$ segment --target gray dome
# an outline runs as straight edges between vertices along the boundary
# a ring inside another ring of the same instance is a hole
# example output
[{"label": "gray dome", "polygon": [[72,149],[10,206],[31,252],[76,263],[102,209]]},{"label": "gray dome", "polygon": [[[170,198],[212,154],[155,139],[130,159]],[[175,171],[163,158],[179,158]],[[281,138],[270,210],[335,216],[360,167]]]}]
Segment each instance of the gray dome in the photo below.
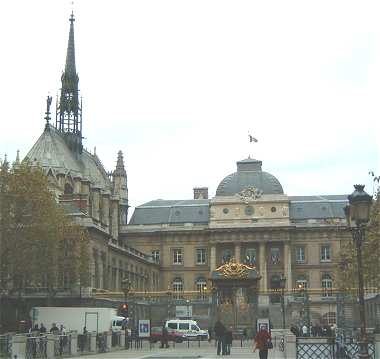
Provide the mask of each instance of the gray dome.
[{"label": "gray dome", "polygon": [[222,180],[219,185],[216,192],[216,196],[231,196],[236,194],[249,187],[254,187],[260,190],[265,194],[283,194],[283,189],[277,178],[267,172],[263,172],[261,168],[262,162],[257,160],[250,158],[237,162],[237,171],[229,175]]}]

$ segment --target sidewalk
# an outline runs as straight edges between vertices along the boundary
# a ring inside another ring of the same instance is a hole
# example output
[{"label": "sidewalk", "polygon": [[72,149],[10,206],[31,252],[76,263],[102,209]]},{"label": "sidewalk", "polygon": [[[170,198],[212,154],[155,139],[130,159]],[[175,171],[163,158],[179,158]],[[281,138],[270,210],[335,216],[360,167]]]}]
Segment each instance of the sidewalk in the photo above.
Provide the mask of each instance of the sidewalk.
[{"label": "sidewalk", "polygon": [[[258,350],[253,354],[251,342],[247,343],[246,342],[244,347],[240,347],[240,343],[238,343],[232,347],[231,355],[227,356],[216,356],[216,350],[213,343],[202,343],[199,348],[197,342],[191,342],[188,349],[187,343],[177,344],[175,348],[161,349],[157,345],[150,350],[148,346],[138,350],[134,349],[130,350],[124,350],[113,352],[82,356],[80,358],[96,359],[100,358],[127,359],[198,359],[196,358],[209,359],[223,358],[230,359],[258,359],[259,357]],[[269,350],[268,359],[283,359],[284,357],[282,352],[278,352],[275,347],[273,350]]]}]

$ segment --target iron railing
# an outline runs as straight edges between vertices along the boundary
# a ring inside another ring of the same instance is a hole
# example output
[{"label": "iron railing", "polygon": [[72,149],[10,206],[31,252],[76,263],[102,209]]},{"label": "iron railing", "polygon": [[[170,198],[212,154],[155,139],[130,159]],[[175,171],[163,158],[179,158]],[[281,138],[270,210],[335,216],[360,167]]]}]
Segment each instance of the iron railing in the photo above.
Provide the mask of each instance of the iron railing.
[{"label": "iron railing", "polygon": [[45,358],[47,357],[46,348],[47,350],[47,337],[45,336],[30,336],[26,338],[26,359]]},{"label": "iron railing", "polygon": [[11,335],[7,334],[3,335],[0,335],[0,357],[3,358],[7,358],[11,356],[11,347],[12,343],[11,339]]},{"label": "iron railing", "polygon": [[55,340],[54,345],[54,352],[56,357],[69,356],[71,355],[71,335],[67,334],[64,335],[58,335]]},{"label": "iron railing", "polygon": [[80,353],[86,352],[90,352],[92,348],[91,347],[91,334],[87,333],[88,334],[78,334],[78,339],[77,337],[78,343],[78,352],[82,352]]}]

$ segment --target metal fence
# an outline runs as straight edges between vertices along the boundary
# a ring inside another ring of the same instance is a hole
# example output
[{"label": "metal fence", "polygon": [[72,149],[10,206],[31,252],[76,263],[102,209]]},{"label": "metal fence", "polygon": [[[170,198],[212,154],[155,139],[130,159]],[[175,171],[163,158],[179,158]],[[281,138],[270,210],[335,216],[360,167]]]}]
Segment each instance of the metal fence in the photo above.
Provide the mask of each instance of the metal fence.
[{"label": "metal fence", "polygon": [[[344,348],[346,355],[351,359],[356,359],[360,357],[358,357],[359,351],[359,345],[356,343],[345,344]],[[368,343],[368,355],[369,353],[371,359],[375,359],[375,345],[372,343]]]},{"label": "metal fence", "polygon": [[336,359],[335,347],[335,343],[324,343],[313,341],[301,341],[297,340],[297,359]]},{"label": "metal fence", "polygon": [[77,347],[79,352],[83,353],[84,352],[90,352],[92,348],[91,347],[91,334],[87,333],[88,334],[78,334],[78,339],[77,337],[78,342],[78,346]]},{"label": "metal fence", "polygon": [[7,334],[3,335],[0,335],[0,357],[3,358],[7,358],[11,356],[11,347],[12,343],[11,339],[11,335]]},{"label": "metal fence", "polygon": [[47,357],[46,348],[47,350],[47,337],[45,336],[30,336],[26,338],[26,359],[45,358]]},{"label": "metal fence", "polygon": [[[308,339],[304,338],[297,338],[297,359],[359,359],[359,347],[358,343],[354,343],[350,342],[346,343],[339,343],[334,340],[336,338],[327,338],[326,342],[318,341],[318,338],[312,338]],[[374,343],[368,343],[368,352],[371,359],[375,359],[375,347]]]},{"label": "metal fence", "polygon": [[99,353],[103,353],[107,352],[108,348],[107,347],[107,337],[108,333],[106,332],[104,333],[99,333],[97,336],[97,345],[98,351]]},{"label": "metal fence", "polygon": [[54,347],[54,353],[56,357],[69,356],[71,355],[71,335],[67,334],[68,335],[59,335],[55,338]]},{"label": "metal fence", "polygon": [[[112,332],[112,342],[111,340],[112,347],[120,346],[122,345],[121,340],[121,332]],[[124,343],[123,344],[124,346]]]}]

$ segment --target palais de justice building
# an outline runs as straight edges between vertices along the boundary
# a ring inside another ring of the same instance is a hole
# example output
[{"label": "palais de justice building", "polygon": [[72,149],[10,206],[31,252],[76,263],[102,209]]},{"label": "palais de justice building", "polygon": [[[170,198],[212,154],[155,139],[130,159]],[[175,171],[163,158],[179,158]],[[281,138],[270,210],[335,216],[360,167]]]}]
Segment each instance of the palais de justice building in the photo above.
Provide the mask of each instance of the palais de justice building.
[{"label": "palais de justice building", "polygon": [[[234,318],[235,323],[253,320],[260,316],[270,316],[275,324],[280,314],[278,295],[272,295],[270,290],[278,288],[281,275],[286,278],[285,290],[289,293],[296,287],[318,289],[308,297],[312,320],[324,318],[333,323],[336,315],[336,302],[333,287],[336,279],[339,249],[343,241],[350,240],[350,235],[346,229],[343,208],[346,204],[346,195],[333,195],[287,196],[278,178],[262,170],[262,161],[250,158],[238,161],[236,171],[222,179],[214,196],[209,196],[207,188],[194,188],[194,199],[172,200],[154,200],[136,207],[128,223],[128,197],[127,174],[122,153],[118,153],[115,170],[107,172],[95,152],[86,151],[82,143],[82,104],[79,98],[78,77],[75,64],[74,31],[74,16],[70,20],[70,29],[65,68],[61,78],[62,83],[54,121],[50,117],[50,105],[48,101],[45,127],[40,137],[26,156],[29,162],[44,169],[57,199],[77,222],[87,227],[91,236],[91,286],[87,292],[90,296],[94,293],[122,292],[122,279],[129,278],[134,292],[171,292],[176,299],[188,291],[208,296],[209,303],[218,304],[221,312],[231,316],[231,303],[244,318]],[[286,300],[288,320],[297,320],[301,316],[299,308],[291,311],[294,295]],[[202,313],[207,318],[211,311]],[[230,275],[223,276],[228,268]],[[157,197],[161,196],[157,186]]]}]

